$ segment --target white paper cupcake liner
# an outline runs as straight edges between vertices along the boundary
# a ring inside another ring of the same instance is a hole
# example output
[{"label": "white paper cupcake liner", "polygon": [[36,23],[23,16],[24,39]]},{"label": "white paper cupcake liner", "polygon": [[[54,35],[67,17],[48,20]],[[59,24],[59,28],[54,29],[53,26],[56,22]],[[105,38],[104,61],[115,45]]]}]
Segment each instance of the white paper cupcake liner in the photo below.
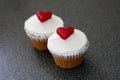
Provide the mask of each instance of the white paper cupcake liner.
[{"label": "white paper cupcake liner", "polygon": [[60,56],[53,54],[52,55],[54,60],[57,66],[58,66],[65,69],[69,69],[77,67],[83,62],[84,58],[84,54],[75,55],[71,56],[66,56],[68,57],[64,56]]}]

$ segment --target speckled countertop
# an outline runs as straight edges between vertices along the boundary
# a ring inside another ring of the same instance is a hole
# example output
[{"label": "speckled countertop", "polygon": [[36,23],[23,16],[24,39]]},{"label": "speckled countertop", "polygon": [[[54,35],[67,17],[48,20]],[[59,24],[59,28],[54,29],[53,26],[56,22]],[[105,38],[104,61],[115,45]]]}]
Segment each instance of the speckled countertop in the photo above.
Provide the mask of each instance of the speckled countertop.
[{"label": "speckled countertop", "polygon": [[[0,80],[120,80],[120,5],[120,1],[118,0],[0,0]],[[69,26],[69,25],[73,26],[78,29],[82,30],[87,36],[90,42],[90,46],[87,52],[88,53],[85,57],[85,59],[82,65],[77,68],[70,70],[65,70],[60,68],[55,65],[49,51],[38,51],[33,48],[29,40],[24,31],[24,21],[34,14],[40,9],[45,11],[49,10],[63,19],[65,23],[65,26]]]}]

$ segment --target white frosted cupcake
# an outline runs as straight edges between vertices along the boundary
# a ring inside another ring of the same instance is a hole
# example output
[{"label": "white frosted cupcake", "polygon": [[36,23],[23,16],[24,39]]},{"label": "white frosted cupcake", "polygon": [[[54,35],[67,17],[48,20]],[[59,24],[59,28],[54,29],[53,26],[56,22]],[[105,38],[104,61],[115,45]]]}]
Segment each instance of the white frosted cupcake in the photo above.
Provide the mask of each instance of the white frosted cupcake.
[{"label": "white frosted cupcake", "polygon": [[63,20],[59,17],[55,15],[54,15],[50,12],[46,12],[40,11],[38,12],[34,15],[30,17],[30,18],[26,20],[24,24],[24,28],[26,33],[30,39],[34,47],[39,50],[47,50],[47,41],[51,34],[53,34],[55,31],[59,26],[63,26],[64,25]]},{"label": "white frosted cupcake", "polygon": [[75,29],[72,27],[62,28],[64,27],[59,27],[56,31],[56,33],[55,33],[49,37],[47,46],[52,55],[54,60],[56,64],[57,65],[62,68],[67,69],[74,68],[80,65],[82,62],[84,58],[85,53],[89,45],[89,44],[88,40],[85,34],[81,31],[77,29]]}]

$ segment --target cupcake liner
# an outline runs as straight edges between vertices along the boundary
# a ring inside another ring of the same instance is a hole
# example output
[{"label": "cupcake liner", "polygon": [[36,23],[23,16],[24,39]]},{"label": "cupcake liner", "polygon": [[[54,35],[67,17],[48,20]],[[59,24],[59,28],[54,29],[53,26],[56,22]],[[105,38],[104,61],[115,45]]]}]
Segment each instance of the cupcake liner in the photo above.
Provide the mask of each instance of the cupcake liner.
[{"label": "cupcake liner", "polygon": [[38,40],[34,39],[31,39],[31,42],[34,47],[39,50],[47,50],[47,39]]},{"label": "cupcake liner", "polygon": [[48,48],[50,51],[54,60],[54,61],[56,64],[58,66],[64,69],[69,69],[77,67],[83,62],[84,58],[84,57],[86,54],[86,49],[87,51],[89,44],[89,40],[88,42],[83,48],[79,50],[78,48],[78,50],[68,51],[67,52],[50,49],[52,48],[49,49],[49,47]]},{"label": "cupcake liner", "polygon": [[84,58],[84,54],[75,55],[67,56],[61,56],[53,54],[52,54],[54,61],[56,64],[58,66],[65,69],[69,69],[77,67],[83,62]]},{"label": "cupcake liner", "polygon": [[45,36],[45,34],[38,34],[40,35],[36,34],[38,35],[32,34],[28,31],[25,29],[25,31],[27,35],[30,39],[32,44],[36,49],[41,50],[47,50],[47,45],[48,37],[50,36]]}]

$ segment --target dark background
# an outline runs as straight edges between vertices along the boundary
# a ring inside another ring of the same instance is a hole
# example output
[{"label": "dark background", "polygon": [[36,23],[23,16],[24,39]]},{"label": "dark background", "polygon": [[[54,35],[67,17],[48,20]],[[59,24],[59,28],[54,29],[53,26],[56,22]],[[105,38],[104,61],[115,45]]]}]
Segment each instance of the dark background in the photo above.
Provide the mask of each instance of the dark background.
[{"label": "dark background", "polygon": [[[0,0],[0,80],[120,80],[120,0]],[[69,70],[65,70],[60,68],[55,65],[53,60],[49,52],[50,51],[38,51],[33,48],[29,40],[24,31],[24,21],[37,12],[38,10],[51,11],[63,19],[65,23],[65,26],[73,26],[78,29],[82,30],[87,36],[90,42],[90,46],[87,52],[88,53],[85,57],[85,59],[82,65],[75,69]]]}]

